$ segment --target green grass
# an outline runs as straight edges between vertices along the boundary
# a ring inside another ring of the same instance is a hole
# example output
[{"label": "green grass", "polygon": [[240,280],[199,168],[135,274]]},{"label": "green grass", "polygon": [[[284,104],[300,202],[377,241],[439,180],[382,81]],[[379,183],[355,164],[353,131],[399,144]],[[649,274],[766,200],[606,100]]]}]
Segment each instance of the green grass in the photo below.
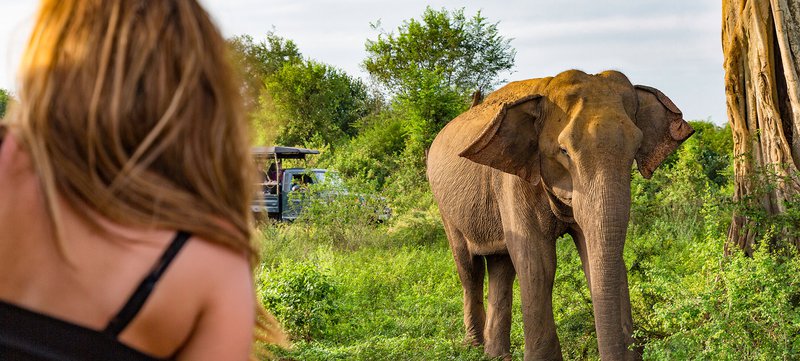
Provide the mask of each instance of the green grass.
[{"label": "green grass", "polygon": [[402,246],[388,250],[375,247],[362,248],[354,251],[343,251],[319,247],[310,258],[318,269],[333,280],[336,288],[337,320],[320,339],[296,344],[294,350],[281,356],[293,359],[312,360],[361,360],[394,359],[424,360],[429,359],[480,359],[481,351],[465,347],[462,343],[461,302],[461,288],[449,250],[441,245],[428,246]]},{"label": "green grass", "polygon": [[[731,359],[797,359],[800,346],[800,276],[796,271],[800,266],[797,258],[778,259],[762,252],[753,259],[721,257],[724,234],[718,233],[708,237],[701,232],[693,237],[649,234],[629,236],[625,256],[628,267],[634,321],[638,338],[645,346],[645,358],[657,360],[692,359],[726,360]],[[275,271],[295,261],[310,264],[332,282],[336,291],[330,295],[335,303],[335,313],[313,339],[296,341],[293,350],[277,352],[285,360],[485,360],[481,350],[463,343],[461,287],[446,240],[442,236],[426,244],[410,241],[406,244],[372,242],[369,246],[352,249],[340,249],[324,244],[309,245],[301,251],[273,246],[267,250],[284,249],[286,257],[269,267]],[[591,302],[575,247],[568,237],[557,242],[558,267],[553,298],[555,318],[564,358],[570,360],[598,359]],[[515,360],[522,359],[523,339],[518,285],[515,285],[514,312],[512,326],[512,352]],[[383,232],[384,242],[394,241],[387,225],[377,227]],[[287,234],[289,228],[305,226],[296,224],[277,228]],[[281,259],[276,253],[271,259]]]}]

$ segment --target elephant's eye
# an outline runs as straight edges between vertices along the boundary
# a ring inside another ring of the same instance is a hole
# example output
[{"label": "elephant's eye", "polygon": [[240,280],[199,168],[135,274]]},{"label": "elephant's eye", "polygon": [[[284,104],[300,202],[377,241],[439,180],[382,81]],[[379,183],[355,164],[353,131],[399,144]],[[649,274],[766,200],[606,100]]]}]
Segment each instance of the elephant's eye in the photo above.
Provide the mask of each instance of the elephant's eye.
[{"label": "elephant's eye", "polygon": [[568,157],[569,157],[569,154],[565,147],[560,147],[560,152],[564,155]]}]

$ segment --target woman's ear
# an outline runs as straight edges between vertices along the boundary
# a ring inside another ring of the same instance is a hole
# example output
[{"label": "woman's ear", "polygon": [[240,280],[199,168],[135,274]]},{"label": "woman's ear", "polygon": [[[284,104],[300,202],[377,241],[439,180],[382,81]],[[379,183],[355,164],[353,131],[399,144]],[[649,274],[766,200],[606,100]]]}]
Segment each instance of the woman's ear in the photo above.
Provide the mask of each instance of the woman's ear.
[{"label": "woman's ear", "polygon": [[635,119],[636,124],[643,134],[641,145],[635,156],[637,167],[644,178],[649,179],[657,167],[686,139],[695,132],[682,117],[682,113],[667,96],[657,89],[637,84],[635,88],[638,100],[638,107]]},{"label": "woman's ear", "polygon": [[480,117],[489,120],[488,124],[477,138],[458,155],[473,161],[520,177],[535,185],[540,181],[540,170],[538,146],[539,133],[541,129],[541,121],[543,97],[539,95],[530,95],[509,103],[483,103],[469,110],[475,113],[474,117]]}]

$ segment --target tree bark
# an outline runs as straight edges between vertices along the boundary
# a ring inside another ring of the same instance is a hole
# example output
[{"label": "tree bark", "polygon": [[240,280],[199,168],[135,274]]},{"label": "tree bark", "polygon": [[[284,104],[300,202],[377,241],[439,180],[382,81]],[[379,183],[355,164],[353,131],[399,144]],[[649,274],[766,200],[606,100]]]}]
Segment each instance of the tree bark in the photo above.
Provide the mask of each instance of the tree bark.
[{"label": "tree bark", "polygon": [[[734,201],[751,209],[756,208],[762,210],[766,217],[774,217],[786,213],[789,202],[796,202],[800,193],[798,170],[800,163],[800,89],[798,79],[800,72],[800,3],[794,0],[722,0],[722,46],[724,54],[725,86],[729,121],[733,131],[735,188]],[[734,214],[725,250],[727,254],[734,248],[742,249],[747,255],[752,254],[757,240],[765,234],[764,224],[750,213],[739,210]],[[800,239],[779,228],[771,242],[781,245],[793,245],[800,249]]]}]

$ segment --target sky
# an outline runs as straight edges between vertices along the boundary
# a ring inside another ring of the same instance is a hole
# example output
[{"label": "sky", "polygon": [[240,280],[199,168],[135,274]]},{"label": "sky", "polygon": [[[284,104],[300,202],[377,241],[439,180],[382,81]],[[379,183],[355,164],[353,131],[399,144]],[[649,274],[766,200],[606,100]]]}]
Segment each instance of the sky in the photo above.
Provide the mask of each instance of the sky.
[{"label": "sky", "polygon": [[[463,9],[468,17],[479,11],[492,23],[497,22],[500,35],[512,39],[511,46],[516,49],[515,65],[510,74],[502,74],[507,81],[551,76],[568,69],[579,69],[592,74],[611,69],[624,72],[634,84],[644,84],[660,89],[681,109],[686,120],[710,120],[717,124],[727,123],[720,37],[721,7],[719,0],[515,0],[493,1],[462,0],[400,1],[367,0],[199,0],[211,14],[226,37],[248,34],[259,40],[269,31],[295,42],[305,57],[332,65],[368,82],[368,76],[360,64],[366,58],[365,41],[376,38],[379,32],[370,26],[379,22],[381,30],[395,33],[406,19],[419,19],[427,5],[436,9]],[[16,68],[32,24],[37,1],[0,0],[0,88],[15,90]]]}]

